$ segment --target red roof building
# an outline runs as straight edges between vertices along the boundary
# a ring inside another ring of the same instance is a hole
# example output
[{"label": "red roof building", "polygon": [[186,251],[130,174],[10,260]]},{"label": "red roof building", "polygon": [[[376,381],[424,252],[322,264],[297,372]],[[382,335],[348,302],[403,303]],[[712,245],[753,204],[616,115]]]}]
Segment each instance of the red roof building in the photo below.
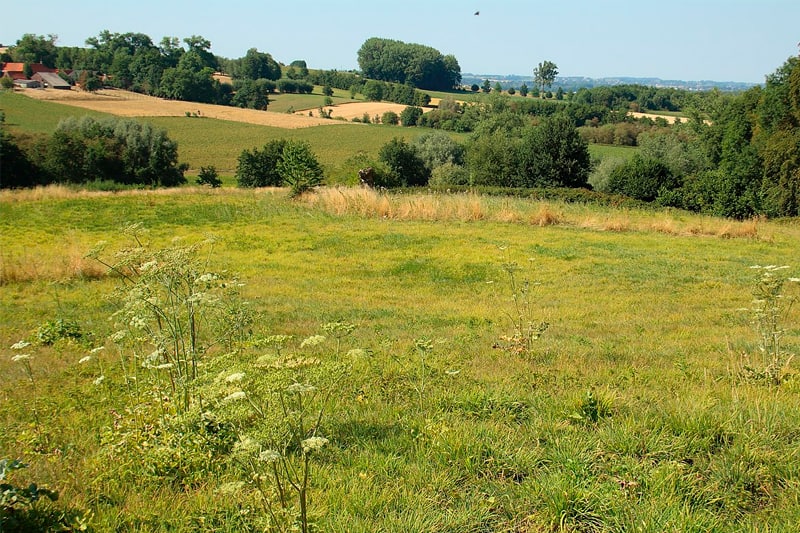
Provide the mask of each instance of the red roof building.
[{"label": "red roof building", "polygon": [[[2,71],[2,76],[6,76],[12,78],[13,80],[22,79],[27,79],[24,73],[24,68],[25,64],[20,62],[9,62],[1,64],[0,69]],[[31,63],[30,66],[33,74],[44,73],[53,73],[57,72],[56,69],[49,68],[40,63]]]}]

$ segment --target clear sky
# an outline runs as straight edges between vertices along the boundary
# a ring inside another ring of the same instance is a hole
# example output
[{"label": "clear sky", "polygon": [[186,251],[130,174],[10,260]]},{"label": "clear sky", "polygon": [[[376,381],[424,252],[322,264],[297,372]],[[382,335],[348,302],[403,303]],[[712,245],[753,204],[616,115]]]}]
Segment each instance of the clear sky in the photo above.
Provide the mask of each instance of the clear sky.
[{"label": "clear sky", "polygon": [[530,75],[538,63],[547,59],[557,64],[560,75],[596,77],[655,77],[666,79],[760,82],[797,52],[800,39],[800,0],[544,0],[337,0],[240,0],[220,1],[194,0],[14,0],[3,3],[0,43],[11,46],[25,33],[58,35],[59,46],[84,46],[86,38],[98,35],[100,31],[145,33],[157,44],[165,35],[183,38],[198,34],[211,41],[213,54],[230,58],[242,57],[250,47],[269,53],[282,64],[303,58],[311,68],[357,70],[357,51],[367,38],[379,37],[426,45],[456,57],[464,74]]}]

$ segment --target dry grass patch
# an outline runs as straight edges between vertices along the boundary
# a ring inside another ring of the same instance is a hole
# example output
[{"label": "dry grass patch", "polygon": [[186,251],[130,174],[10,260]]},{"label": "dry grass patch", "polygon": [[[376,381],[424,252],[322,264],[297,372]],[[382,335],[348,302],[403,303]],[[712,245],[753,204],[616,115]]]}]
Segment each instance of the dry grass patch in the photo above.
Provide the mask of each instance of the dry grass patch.
[{"label": "dry grass patch", "polygon": [[17,254],[9,252],[0,254],[0,286],[20,282],[49,281],[59,282],[73,280],[79,280],[100,279],[107,274],[107,269],[95,261],[85,257],[86,249],[76,244],[69,244],[63,251],[60,256],[49,256],[25,250]]},{"label": "dry grass patch", "polygon": [[699,216],[688,216],[684,213],[667,213],[657,220],[652,212],[622,211],[612,209],[605,211],[601,208],[587,208],[556,202],[533,202],[522,199],[504,199],[500,201],[495,197],[485,197],[472,194],[434,195],[425,193],[400,195],[363,188],[336,187],[319,189],[303,197],[304,204],[340,216],[351,214],[400,220],[445,221],[490,221],[513,224],[523,223],[538,226],[571,226],[599,231],[620,232],[634,231],[659,233],[674,236],[700,236],[728,238],[765,239],[760,229],[765,223],[762,219],[739,221]]}]

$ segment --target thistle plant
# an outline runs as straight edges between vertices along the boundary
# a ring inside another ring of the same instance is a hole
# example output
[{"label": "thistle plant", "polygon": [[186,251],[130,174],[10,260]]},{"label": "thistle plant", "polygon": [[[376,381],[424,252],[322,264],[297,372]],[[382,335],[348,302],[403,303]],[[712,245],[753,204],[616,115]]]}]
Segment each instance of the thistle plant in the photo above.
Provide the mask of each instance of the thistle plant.
[{"label": "thistle plant", "polygon": [[790,267],[773,265],[763,266],[756,265],[750,268],[760,273],[753,286],[753,300],[750,308],[746,309],[751,315],[751,321],[758,338],[758,349],[761,361],[754,365],[746,354],[742,374],[749,379],[765,381],[772,385],[779,385],[784,381],[786,370],[795,356],[784,348],[784,339],[786,332],[783,324],[797,297],[785,294],[786,283],[800,283],[800,278],[789,277],[784,274]]}]

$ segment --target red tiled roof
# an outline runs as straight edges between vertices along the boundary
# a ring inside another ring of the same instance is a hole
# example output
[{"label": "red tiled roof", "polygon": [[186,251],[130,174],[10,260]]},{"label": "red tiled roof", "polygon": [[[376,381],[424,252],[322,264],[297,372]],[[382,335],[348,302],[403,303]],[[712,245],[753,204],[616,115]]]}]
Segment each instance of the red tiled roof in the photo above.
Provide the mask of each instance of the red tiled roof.
[{"label": "red tiled roof", "polygon": [[[20,62],[8,62],[2,64],[1,70],[13,78],[15,73],[23,73],[25,64]],[[56,69],[49,68],[40,63],[31,63],[30,65],[33,73],[50,72],[56,72]]]}]

